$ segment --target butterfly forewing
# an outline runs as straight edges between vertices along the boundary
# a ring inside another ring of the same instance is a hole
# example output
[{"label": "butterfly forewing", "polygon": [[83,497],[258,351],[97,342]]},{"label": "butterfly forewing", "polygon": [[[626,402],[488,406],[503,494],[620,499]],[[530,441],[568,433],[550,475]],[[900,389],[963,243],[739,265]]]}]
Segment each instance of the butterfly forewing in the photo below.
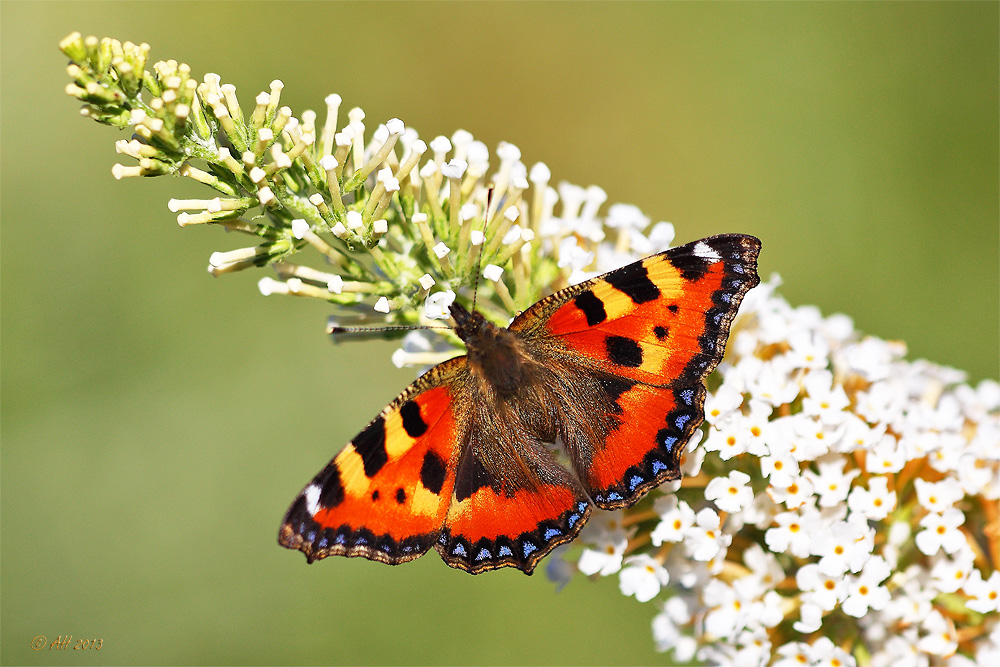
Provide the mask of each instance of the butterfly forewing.
[{"label": "butterfly forewing", "polygon": [[570,452],[577,471],[597,506],[607,509],[630,506],[655,485],[680,476],[679,465],[684,445],[703,418],[704,378],[722,359],[731,323],[746,292],[760,282],[755,269],[761,242],[752,236],[722,235],[674,248],[557,293],[541,301],[514,320],[510,327],[530,338],[553,337],[582,358],[592,362],[614,379],[615,421],[602,442],[594,443],[589,451]]}]

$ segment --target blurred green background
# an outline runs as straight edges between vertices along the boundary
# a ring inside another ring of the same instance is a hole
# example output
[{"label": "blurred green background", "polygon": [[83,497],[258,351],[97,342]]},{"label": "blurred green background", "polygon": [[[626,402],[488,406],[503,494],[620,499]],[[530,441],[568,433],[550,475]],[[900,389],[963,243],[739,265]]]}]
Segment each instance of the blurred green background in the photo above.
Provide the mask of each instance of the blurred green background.
[{"label": "blurred green background", "polygon": [[[322,333],[327,311],[318,303],[257,294],[258,272],[213,279],[205,272],[208,255],[237,243],[216,230],[178,228],[165,203],[172,196],[209,196],[207,190],[172,178],[113,181],[114,141],[129,135],[79,118],[56,43],[71,31],[151,43],[153,60],[175,58],[237,85],[244,107],[275,77],[287,84],[281,100],[299,114],[333,91],[365,109],[371,126],[397,115],[428,139],[464,127],[492,147],[504,139],[519,145],[527,165],[544,159],[557,181],[602,185],[612,202],[633,202],[654,219],[674,221],[680,242],[734,230],[763,238],[762,275],[780,272],[789,301],[849,313],[862,331],[908,342],[912,355],[960,367],[974,380],[998,376],[998,3],[589,4],[1,3],[2,87],[2,663],[7,664],[641,664],[666,662],[652,647],[649,623],[657,609],[620,596],[615,581],[576,580],[558,594],[544,577],[505,571],[474,577],[446,567],[435,554],[395,569],[361,560],[331,559],[313,566],[275,544],[278,521],[301,485],[413,377],[389,364],[390,343],[331,345]],[[103,638],[102,651],[30,651],[36,635]]]}]

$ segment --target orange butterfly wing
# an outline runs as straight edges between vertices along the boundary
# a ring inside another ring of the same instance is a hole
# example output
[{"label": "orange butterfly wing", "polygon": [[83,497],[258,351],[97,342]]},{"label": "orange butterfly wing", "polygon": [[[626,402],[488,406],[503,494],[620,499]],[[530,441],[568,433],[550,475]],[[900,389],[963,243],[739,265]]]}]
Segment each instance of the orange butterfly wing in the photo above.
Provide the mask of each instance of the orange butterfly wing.
[{"label": "orange butterfly wing", "polygon": [[614,398],[616,426],[588,452],[570,451],[579,477],[597,506],[606,509],[631,506],[651,488],[678,477],[683,447],[704,418],[705,378],[722,359],[731,323],[746,292],[760,282],[755,268],[761,241],[751,236],[733,234],[711,237],[663,252],[546,297],[515,319],[510,328],[529,338],[553,336],[573,353],[597,363],[599,368],[612,376],[602,382]]},{"label": "orange butterfly wing", "polygon": [[379,414],[374,421],[359,434],[303,489],[286,514],[279,532],[279,544],[303,551],[311,562],[331,555],[360,556],[392,565],[417,558],[435,544],[451,500],[454,477],[452,460],[457,436],[450,382],[465,370],[465,357],[460,357],[443,363],[422,376]]}]

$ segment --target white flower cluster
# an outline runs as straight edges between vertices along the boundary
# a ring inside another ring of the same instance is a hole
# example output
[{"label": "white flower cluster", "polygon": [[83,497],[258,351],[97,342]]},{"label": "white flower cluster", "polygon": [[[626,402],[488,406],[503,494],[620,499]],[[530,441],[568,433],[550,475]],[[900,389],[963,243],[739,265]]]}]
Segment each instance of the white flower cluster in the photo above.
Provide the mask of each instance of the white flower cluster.
[{"label": "white flower cluster", "polygon": [[962,373],[923,361],[904,361],[905,346],[858,334],[846,316],[823,317],[815,307],[793,308],[774,292],[777,279],[749,292],[734,326],[727,357],[712,380],[721,382],[706,400],[706,426],[689,442],[682,466],[685,477],[631,509],[595,516],[582,533],[583,552],[571,563],[565,547],[548,572],[563,584],[577,570],[585,575],[618,576],[621,592],[642,602],[658,599],[660,610],[652,622],[655,644],[681,662],[694,659],[716,665],[801,667],[807,665],[948,665],[954,667],[1000,664],[1000,384],[991,380],[969,387]]}]

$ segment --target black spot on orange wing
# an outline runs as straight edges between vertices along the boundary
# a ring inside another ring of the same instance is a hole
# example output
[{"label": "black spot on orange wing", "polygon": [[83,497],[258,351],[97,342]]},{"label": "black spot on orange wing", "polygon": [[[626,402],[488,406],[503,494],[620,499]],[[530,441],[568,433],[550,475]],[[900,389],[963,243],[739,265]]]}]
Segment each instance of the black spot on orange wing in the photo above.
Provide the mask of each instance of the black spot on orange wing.
[{"label": "black spot on orange wing", "polygon": [[397,488],[396,492],[395,497],[397,504],[401,504],[405,503],[406,499],[406,494],[404,488]]},{"label": "black spot on orange wing", "polygon": [[662,340],[666,339],[669,335],[669,327],[658,325],[654,327],[654,334],[658,340]]},{"label": "black spot on orange wing", "polygon": [[445,463],[434,451],[428,451],[425,455],[421,466],[420,477],[422,485],[434,494],[440,494],[444,483],[447,471]]},{"label": "black spot on orange wing", "polygon": [[641,262],[637,262],[606,274],[603,278],[615,288],[630,297],[635,304],[640,304],[655,300],[660,296],[660,291],[649,277],[646,267]]},{"label": "black spot on orange wing", "polygon": [[642,365],[643,356],[641,347],[636,341],[626,337],[620,336],[608,336],[605,340],[606,349],[609,360],[620,366],[636,368]]},{"label": "black spot on orange wing", "polygon": [[696,254],[685,254],[671,258],[671,263],[680,273],[682,278],[688,281],[696,282],[702,278],[706,274],[711,263],[710,261]]},{"label": "black spot on orange wing", "polygon": [[420,412],[420,408],[417,402],[411,400],[403,404],[400,409],[400,414],[404,429],[410,437],[416,438],[421,436],[428,430],[428,425],[423,419]]},{"label": "black spot on orange wing", "polygon": [[383,417],[379,416],[351,442],[362,458],[365,475],[370,478],[377,474],[388,461],[388,457],[385,446],[385,421]]},{"label": "black spot on orange wing", "polygon": [[591,291],[588,290],[576,296],[574,300],[575,305],[583,312],[589,326],[594,326],[606,320],[607,314],[602,301]]},{"label": "black spot on orange wing", "polygon": [[[320,504],[324,507],[335,507],[341,503],[344,499],[344,489],[340,477],[339,469],[335,464],[331,464],[321,472],[316,481],[321,484],[321,492],[319,498]],[[327,478],[323,481],[319,481],[325,476]]]}]

